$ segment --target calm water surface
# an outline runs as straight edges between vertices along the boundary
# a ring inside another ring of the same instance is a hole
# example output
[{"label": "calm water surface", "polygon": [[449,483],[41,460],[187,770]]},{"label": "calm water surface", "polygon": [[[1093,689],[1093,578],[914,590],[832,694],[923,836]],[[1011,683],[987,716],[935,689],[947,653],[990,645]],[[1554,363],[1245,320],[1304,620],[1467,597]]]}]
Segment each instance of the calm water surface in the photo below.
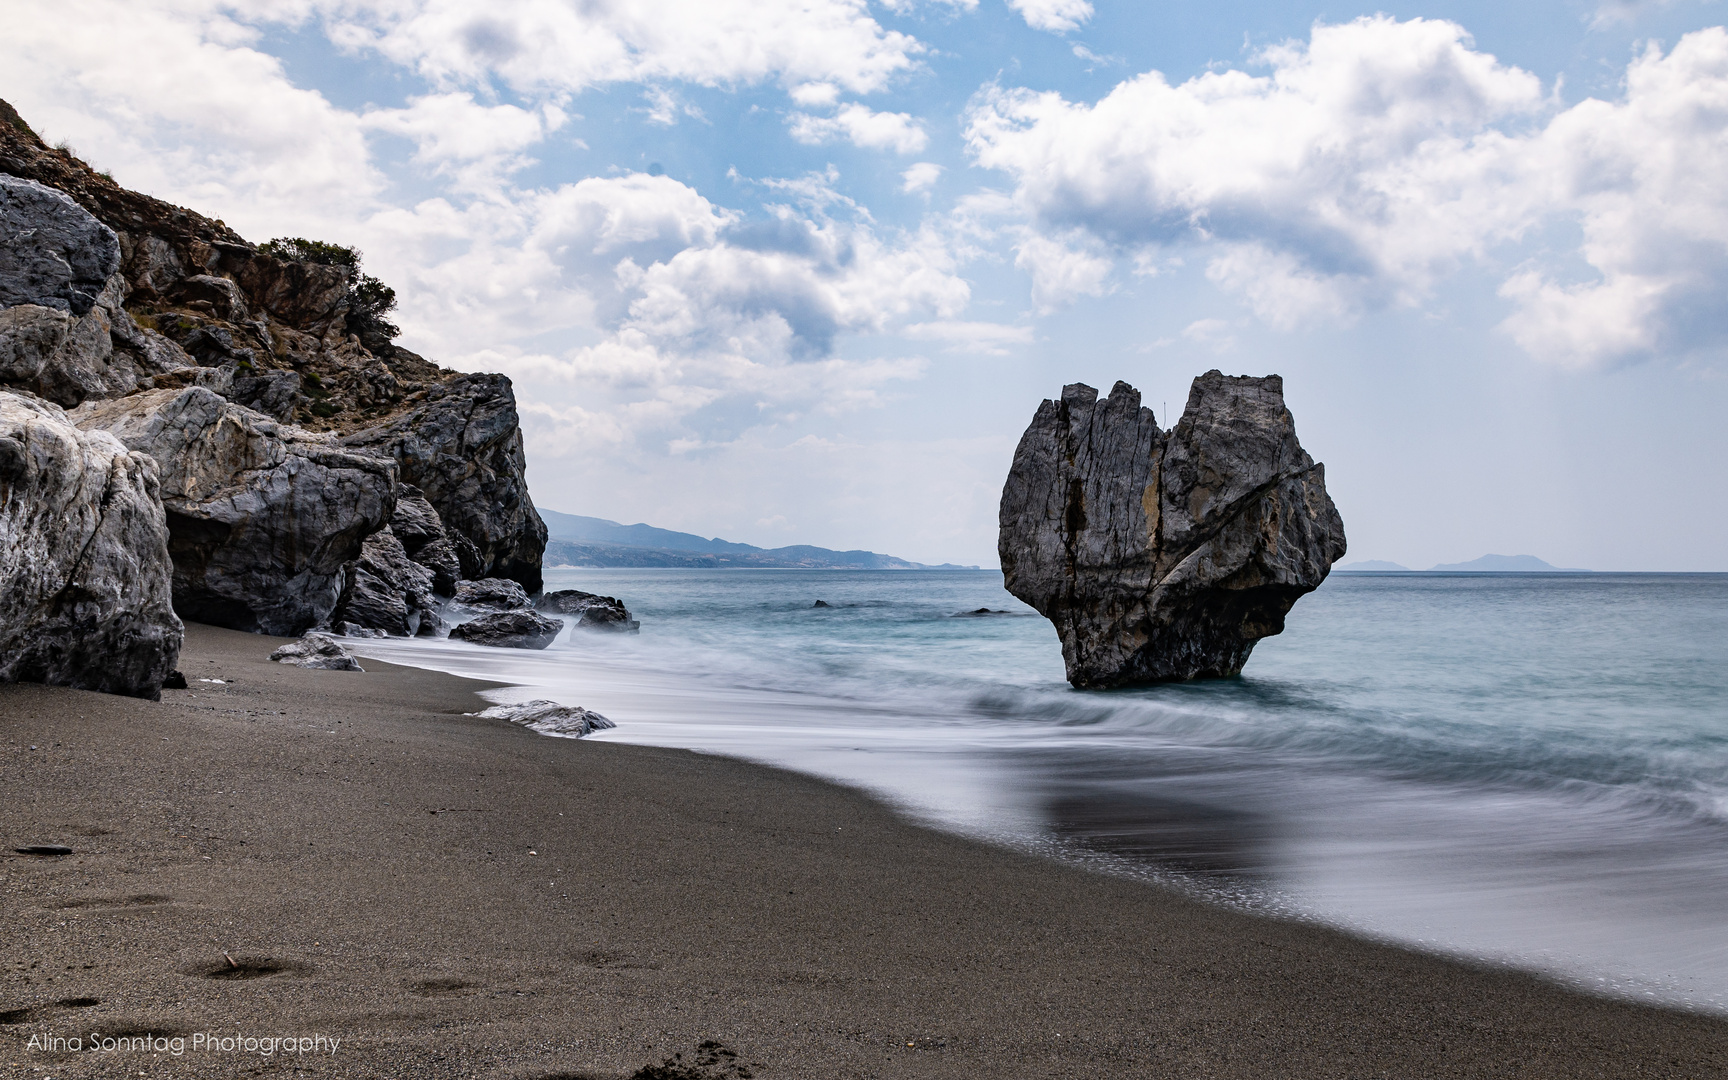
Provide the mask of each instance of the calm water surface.
[{"label": "calm water surface", "polygon": [[1534,969],[1606,992],[1728,1012],[1728,575],[1336,575],[1292,611],[1285,634],[1261,642],[1240,679],[1126,691],[1076,691],[1066,686],[1054,628],[1004,591],[997,572],[549,570],[546,585],[621,596],[643,624],[635,638],[568,632],[544,653],[492,650],[457,642],[363,641],[363,655],[515,683],[498,701],[545,697],[598,710],[619,723],[603,740],[695,748],[781,765],[862,787],[936,826],[1199,890],[1224,901],[1324,921],[1402,943]]}]

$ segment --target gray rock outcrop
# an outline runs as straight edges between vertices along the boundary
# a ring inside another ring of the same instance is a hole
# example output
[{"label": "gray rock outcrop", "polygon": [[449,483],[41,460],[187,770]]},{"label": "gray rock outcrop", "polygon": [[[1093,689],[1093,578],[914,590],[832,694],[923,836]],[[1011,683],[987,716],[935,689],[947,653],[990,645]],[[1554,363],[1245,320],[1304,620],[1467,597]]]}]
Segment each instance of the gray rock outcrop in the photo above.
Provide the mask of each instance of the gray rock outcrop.
[{"label": "gray rock outcrop", "polygon": [[270,653],[269,660],[302,668],[345,671],[364,671],[359,662],[328,634],[312,633],[304,636],[299,640],[279,647]]},{"label": "gray rock outcrop", "polygon": [[33,305],[81,316],[87,314],[121,263],[118,236],[60,190],[26,179],[0,175],[0,306]]},{"label": "gray rock outcrop", "polygon": [[141,381],[186,365],[185,356],[169,342],[140,328],[122,306],[125,291],[117,235],[64,193],[39,183],[0,174],[0,385],[21,389],[69,408],[89,398],[116,397],[136,390]]},{"label": "gray rock outcrop", "polygon": [[161,468],[161,494],[167,513],[174,570],[174,606],[183,617],[238,629],[280,635],[299,634],[330,619],[347,583],[347,564],[359,557],[365,538],[386,524],[394,510],[395,463],[345,450],[324,437],[276,422],[200,388],[147,391],[116,400],[86,403],[71,415],[81,429],[109,431],[129,448],[151,455]]},{"label": "gray rock outcrop", "polygon": [[397,507],[391,519],[391,529],[402,544],[409,559],[431,572],[433,592],[447,598],[453,595],[461,578],[461,565],[455,549],[444,530],[439,515],[419,490],[411,485],[398,485]]},{"label": "gray rock outcrop", "polygon": [[451,638],[493,647],[544,649],[552,643],[564,627],[562,621],[541,616],[529,609],[492,613],[455,626],[448,633]]},{"label": "gray rock outcrop", "polygon": [[0,680],[40,682],[155,699],[178,658],[184,630],[171,605],[168,530],[159,495],[157,462],[142,454],[131,452],[109,434],[79,431],[57,406],[0,391]]},{"label": "gray rock outcrop", "polygon": [[459,582],[455,588],[453,603],[461,607],[477,610],[508,611],[529,608],[529,598],[519,583],[508,579],[487,578],[479,580]]},{"label": "gray rock outcrop", "polygon": [[520,704],[492,706],[477,714],[481,717],[511,721],[547,735],[576,738],[586,736],[594,731],[615,728],[614,722],[596,712],[580,707],[564,706],[551,700],[536,700]]},{"label": "gray rock outcrop", "polygon": [[522,437],[510,379],[500,375],[472,374],[426,390],[426,402],[380,426],[346,435],[342,443],[362,452],[395,459],[403,482],[418,487],[440,517],[443,529],[455,546],[464,578],[509,578],[533,594],[542,588],[541,563],[548,535],[527,491]]},{"label": "gray rock outcrop", "polygon": [[443,623],[437,612],[438,602],[433,592],[433,573],[409,559],[404,547],[389,525],[365,538],[358,559],[348,565],[344,587],[330,621],[336,631],[350,635],[356,630],[373,630],[400,636],[434,636]]},{"label": "gray rock outcrop", "polygon": [[1278,377],[1227,377],[1213,370],[1195,379],[1183,416],[1172,432],[1161,431],[1135,389],[1119,381],[1104,400],[1083,383],[1065,387],[1060,400],[1043,402],[1017,448],[1000,506],[999,551],[1007,589],[1051,620],[1061,639],[1068,680],[1077,687],[1106,687],[1239,674],[1257,640],[1283,631],[1285,616],[1298,598],[1317,587],[1346,550],[1342,521],[1324,486],[1324,469],[1300,448]]},{"label": "gray rock outcrop", "polygon": [[620,599],[574,590],[560,590],[542,595],[534,604],[537,610],[559,614],[580,616],[576,624],[578,629],[631,633],[639,633],[641,623],[632,617]]}]

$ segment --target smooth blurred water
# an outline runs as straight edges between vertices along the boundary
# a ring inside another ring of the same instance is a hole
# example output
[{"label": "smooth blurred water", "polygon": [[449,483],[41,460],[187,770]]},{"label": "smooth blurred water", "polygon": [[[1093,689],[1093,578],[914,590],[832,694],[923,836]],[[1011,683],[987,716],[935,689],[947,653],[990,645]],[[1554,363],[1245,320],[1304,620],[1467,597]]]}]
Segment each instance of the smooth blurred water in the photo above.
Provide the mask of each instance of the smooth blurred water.
[{"label": "smooth blurred water", "polygon": [[1393,940],[1538,970],[1603,991],[1728,1012],[1728,575],[1336,575],[1293,609],[1284,635],[1261,642],[1240,679],[1107,692],[1069,689],[1052,626],[1005,592],[996,572],[550,570],[546,585],[618,595],[643,622],[639,637],[569,631],[544,653],[497,650],[444,641],[359,641],[362,654],[509,682],[499,701],[546,697],[599,710],[619,726],[592,738],[700,749],[787,766],[865,788],[934,825],[1201,890],[1227,901],[1334,923]]}]

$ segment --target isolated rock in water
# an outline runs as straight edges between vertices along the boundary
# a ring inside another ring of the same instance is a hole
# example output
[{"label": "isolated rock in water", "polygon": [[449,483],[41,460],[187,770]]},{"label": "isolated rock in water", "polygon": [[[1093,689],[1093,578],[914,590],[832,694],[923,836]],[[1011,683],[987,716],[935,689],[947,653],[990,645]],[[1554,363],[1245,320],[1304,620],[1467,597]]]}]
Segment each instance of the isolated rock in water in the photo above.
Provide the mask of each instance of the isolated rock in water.
[{"label": "isolated rock in water", "polygon": [[396,509],[391,519],[391,530],[401,542],[408,557],[433,574],[433,591],[444,598],[452,596],[461,577],[461,566],[455,548],[447,536],[437,511],[415,486],[403,484],[398,487]]},{"label": "isolated rock in water", "polygon": [[538,610],[568,615],[580,615],[577,628],[615,632],[639,633],[640,622],[633,618],[623,603],[616,598],[574,590],[561,590],[543,595],[534,605]]},{"label": "isolated rock in water", "polygon": [[1042,403],[1016,452],[1000,505],[999,550],[1007,588],[1056,624],[1069,680],[1078,687],[1101,687],[1231,675],[1240,672],[1257,639],[1282,632],[1285,615],[1298,598],[1317,587],[1346,549],[1342,520],[1325,490],[1323,469],[1300,448],[1278,377],[1226,377],[1215,370],[1195,379],[1183,417],[1172,432],[1161,431],[1135,389],[1119,381],[1106,399],[1082,383],[1065,387],[1061,400]]},{"label": "isolated rock in water", "polygon": [[529,599],[521,585],[510,579],[488,578],[476,581],[464,581],[457,584],[454,593],[454,603],[468,608],[507,611],[529,608]]},{"label": "isolated rock in water", "polygon": [[449,637],[487,646],[532,649],[543,649],[550,645],[565,625],[559,620],[547,618],[527,609],[489,614],[455,626],[450,631]]},{"label": "isolated rock in water", "polygon": [[161,467],[162,499],[167,511],[174,571],[174,606],[183,617],[242,630],[281,635],[297,634],[329,620],[347,583],[346,564],[360,556],[363,541],[388,521],[394,508],[395,464],[345,450],[323,437],[273,420],[197,387],[188,389],[148,391],[117,400],[87,403],[70,415],[83,429],[110,431],[129,448],[150,454]]},{"label": "isolated rock in water", "polygon": [[358,661],[330,636],[319,633],[306,634],[299,640],[279,647],[269,655],[270,660],[303,668],[348,671],[364,671]]},{"label": "isolated rock in water", "polygon": [[88,313],[120,264],[120,246],[116,234],[63,192],[31,180],[0,174],[0,308],[24,304],[56,309],[79,317]]},{"label": "isolated rock in water", "polygon": [[0,681],[33,681],[156,699],[179,654],[184,630],[171,605],[167,523],[160,499],[157,462],[128,450],[111,435],[80,431],[57,406],[0,391]]},{"label": "isolated rock in water", "polygon": [[602,715],[584,708],[564,706],[550,700],[537,700],[521,704],[493,706],[479,713],[481,717],[509,720],[545,734],[566,737],[582,737],[594,731],[615,728],[615,724]]},{"label": "isolated rock in water", "polygon": [[357,629],[375,630],[394,635],[413,636],[420,632],[424,621],[437,619],[432,572],[410,560],[403,546],[388,525],[365,539],[359,558],[346,568],[346,582],[332,618],[332,625],[353,637]]},{"label": "isolated rock in water", "polygon": [[350,434],[342,442],[363,452],[393,457],[399,463],[401,480],[420,489],[439,516],[462,561],[462,576],[473,579],[492,577],[512,579],[534,593],[542,588],[541,563],[548,533],[529,498],[519,420],[510,379],[501,375],[471,374],[428,389],[426,403],[382,425]]}]

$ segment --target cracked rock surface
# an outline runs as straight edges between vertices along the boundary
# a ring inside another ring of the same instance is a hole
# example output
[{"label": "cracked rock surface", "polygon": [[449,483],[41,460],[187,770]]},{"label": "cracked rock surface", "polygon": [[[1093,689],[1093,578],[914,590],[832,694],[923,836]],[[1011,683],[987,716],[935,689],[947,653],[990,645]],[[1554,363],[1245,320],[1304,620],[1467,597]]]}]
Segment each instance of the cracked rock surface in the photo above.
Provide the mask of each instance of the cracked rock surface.
[{"label": "cracked rock surface", "polygon": [[56,405],[0,390],[0,612],[0,681],[30,681],[158,699],[164,678],[176,667],[184,630],[171,605],[167,525],[158,494],[158,469],[151,457],[130,451],[107,433],[80,431]]},{"label": "cracked rock surface", "polygon": [[1008,590],[1052,620],[1061,640],[1068,680],[1077,687],[1098,688],[1238,674],[1259,639],[1279,633],[1295,600],[1319,586],[1346,548],[1342,521],[1324,486],[1324,469],[1300,447],[1279,377],[1228,377],[1215,370],[1195,379],[1183,416],[1172,431],[1162,431],[1134,388],[1120,381],[1104,399],[1084,383],[1066,386],[1060,399],[1043,401],[1017,449],[1000,505],[999,551]]}]

